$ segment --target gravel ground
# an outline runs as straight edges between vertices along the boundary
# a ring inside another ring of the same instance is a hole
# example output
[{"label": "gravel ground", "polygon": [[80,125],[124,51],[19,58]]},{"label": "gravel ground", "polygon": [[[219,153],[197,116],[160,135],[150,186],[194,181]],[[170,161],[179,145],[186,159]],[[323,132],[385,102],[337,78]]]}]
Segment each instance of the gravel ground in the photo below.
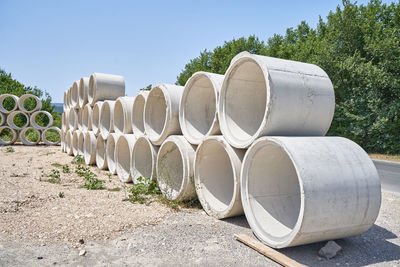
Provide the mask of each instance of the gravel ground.
[{"label": "gravel ground", "polygon": [[[50,163],[70,164],[72,158],[60,152],[58,147],[30,147],[14,146],[15,153],[6,153],[0,148],[0,228],[0,266],[43,266],[54,265],[83,266],[175,266],[179,265],[242,266],[279,266],[274,262],[234,239],[233,235],[242,233],[252,235],[244,216],[221,220],[217,220],[207,216],[201,209],[184,209],[177,212],[157,203],[147,206],[121,201],[125,196],[125,192],[93,191],[79,188],[83,180],[72,173],[61,175],[62,184],[53,184],[43,181],[41,171],[54,168]],[[325,242],[279,250],[302,263],[311,266],[363,266],[368,265],[391,266],[400,266],[400,194],[382,191],[383,197],[381,211],[376,223],[370,230],[360,236],[335,241],[344,248],[334,259],[326,260],[319,257],[318,252]],[[99,177],[105,180],[108,188],[122,187],[115,176],[110,182],[105,172],[99,172]],[[58,194],[61,190],[65,193],[65,198],[59,198]],[[78,239],[83,239],[84,243],[80,244]],[[86,255],[79,256],[84,250]]]}]

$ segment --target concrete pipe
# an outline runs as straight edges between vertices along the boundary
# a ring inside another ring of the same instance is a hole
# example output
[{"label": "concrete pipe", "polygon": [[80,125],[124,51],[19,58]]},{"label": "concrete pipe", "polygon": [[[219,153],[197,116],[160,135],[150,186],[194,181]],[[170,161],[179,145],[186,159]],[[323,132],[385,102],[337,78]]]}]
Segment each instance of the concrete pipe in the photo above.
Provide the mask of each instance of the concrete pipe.
[{"label": "concrete pipe", "polygon": [[137,183],[139,177],[145,178],[149,178],[152,180],[156,180],[156,167],[157,155],[159,148],[158,146],[154,146],[146,136],[142,136],[136,139],[132,152],[131,175],[133,183]]},{"label": "concrete pipe", "polygon": [[78,111],[76,109],[72,108],[69,110],[68,119],[68,124],[69,129],[74,131],[74,130],[78,129]]},{"label": "concrete pipe", "polygon": [[373,163],[364,150],[352,141],[339,137],[264,137],[257,140],[248,150],[244,159],[241,174],[241,193],[243,206],[247,220],[256,236],[270,247],[281,248],[358,235],[366,231],[374,224],[379,212],[381,200],[381,190],[380,179]]},{"label": "concrete pipe", "polygon": [[68,93],[68,91],[65,91],[63,97],[63,109],[64,111],[69,108],[67,99]]},{"label": "concrete pipe", "polygon": [[[10,94],[3,94],[1,95],[0,96],[0,112],[5,113],[3,114],[8,114],[16,110],[17,110],[18,106],[18,102],[19,98],[17,96]],[[4,107],[4,101],[9,98],[11,98],[14,103],[14,105],[12,109],[8,110]]]},{"label": "concrete pipe", "polygon": [[172,200],[182,201],[196,198],[196,192],[194,187],[193,174],[193,163],[195,155],[195,151],[196,147],[192,145],[182,136],[170,136],[164,141],[159,150],[157,158],[157,163],[156,167],[157,173],[157,179],[161,192],[167,199]]},{"label": "concrete pipe", "polygon": [[96,136],[100,134],[100,127],[99,129],[100,121],[100,113],[103,103],[104,102],[98,102],[94,105],[91,115],[92,113],[92,122],[91,120],[92,126],[92,130]]},{"label": "concrete pipe", "polygon": [[65,146],[65,133],[67,133],[63,130],[61,130],[60,139],[61,137],[61,151],[64,153],[66,151]]},{"label": "concrete pipe", "polygon": [[145,134],[144,121],[144,111],[146,100],[148,96],[149,92],[148,90],[141,90],[137,96],[135,98],[132,109],[132,130],[134,134],[137,138]]},{"label": "concrete pipe", "polygon": [[81,131],[79,130],[75,130],[73,133],[72,143],[72,147],[73,153],[74,156],[83,155],[79,148],[79,137],[81,133]]},{"label": "concrete pipe", "polygon": [[1,126],[5,123],[6,119],[6,117],[1,111],[0,114],[0,126]]},{"label": "concrete pipe", "polygon": [[91,165],[95,164],[96,160],[96,145],[97,139],[95,135],[92,131],[89,131],[85,133],[84,142],[84,158],[86,165]]},{"label": "concrete pipe", "polygon": [[103,139],[107,139],[109,134],[114,132],[114,108],[116,101],[112,101],[106,100],[101,107],[100,115],[99,126],[100,135],[102,135]]},{"label": "concrete pipe", "polygon": [[[18,100],[18,109],[22,111],[29,114],[41,110],[42,106],[42,102],[41,101],[37,96],[30,94],[24,94],[26,95],[22,95]],[[35,102],[35,106],[33,109],[29,110],[28,111],[25,107],[25,101],[29,99],[33,99]]]},{"label": "concrete pipe", "polygon": [[[53,122],[53,117],[49,112],[42,110],[41,110],[33,113],[30,118],[30,123],[34,128],[39,130],[43,130],[51,126],[52,126]],[[41,114],[44,114],[48,119],[48,123],[45,125],[39,125],[36,121],[37,116]]]},{"label": "concrete pipe", "polygon": [[78,111],[78,117],[77,115],[78,123],[78,129],[82,131],[83,129],[83,109],[79,108]]},{"label": "concrete pipe", "polygon": [[72,130],[68,130],[66,133],[66,140],[65,138],[66,144],[66,153],[71,156],[73,155],[72,142],[73,136],[73,132]]},{"label": "concrete pipe", "polygon": [[[0,126],[0,145],[11,145],[18,139],[18,135],[16,131],[10,127],[8,126]],[[9,135],[11,135],[11,138],[7,138],[3,137],[6,133],[3,132],[9,132]]]},{"label": "concrete pipe", "polygon": [[84,142],[85,134],[86,132],[81,131],[78,137],[78,154],[84,156]]},{"label": "concrete pipe", "polygon": [[117,75],[98,73],[93,73],[90,77],[89,81],[88,100],[93,107],[97,101],[112,100],[116,100],[118,97],[125,96],[125,82],[123,76]]},{"label": "concrete pipe", "polygon": [[67,92],[67,104],[68,108],[72,108],[71,99],[71,92],[72,88],[71,86]]},{"label": "concrete pipe", "polygon": [[91,131],[92,129],[92,107],[88,104],[86,104],[83,110],[82,119],[82,127],[83,131]]},{"label": "concrete pipe", "polygon": [[183,90],[182,86],[166,84],[159,84],[152,88],[148,96],[145,106],[144,123],[145,121],[145,130],[148,137],[154,145],[161,145],[166,138],[171,135],[180,135],[181,131],[179,123],[179,105]]},{"label": "concrete pipe", "polygon": [[208,215],[219,219],[242,215],[243,211],[240,192],[240,172],[245,151],[242,149],[236,149],[230,146],[222,136],[212,136],[205,139],[199,146],[196,152],[194,167],[194,178],[197,195],[204,209]]},{"label": "concrete pipe", "polygon": [[[37,128],[31,127],[27,127],[23,129],[22,129],[19,134],[19,137],[21,141],[24,145],[31,146],[36,145],[40,142],[41,138],[41,132]],[[30,140],[28,138],[29,132],[33,132],[32,131],[36,134],[36,139]]]},{"label": "concrete pipe", "polygon": [[[29,126],[30,118],[29,120],[29,115],[22,111],[17,110],[12,112],[7,116],[7,122],[8,126],[9,126],[15,130],[21,130],[24,128]],[[17,116],[18,120],[17,122],[19,122],[24,123],[21,125],[16,125],[16,124],[15,120]]]},{"label": "concrete pipe", "polygon": [[116,144],[115,150],[115,154],[114,159],[115,159],[116,169],[117,175],[121,182],[127,183],[128,182],[132,182],[131,169],[131,160],[134,143],[135,145],[136,137],[132,134],[124,134],[120,135]]},{"label": "concrete pipe", "polygon": [[106,155],[108,168],[110,173],[114,175],[117,174],[116,169],[115,156],[115,152],[116,144],[120,135],[115,133],[111,133],[108,137],[107,139],[106,146]]},{"label": "concrete pipe", "polygon": [[[50,127],[44,130],[43,129],[42,136],[42,140],[45,145],[55,145],[59,144],[62,140],[62,134],[61,130],[57,127],[53,126],[54,127]],[[47,135],[50,131],[58,133],[59,137],[60,138],[55,141],[49,141]]]},{"label": "concrete pipe", "polygon": [[79,86],[80,80],[76,80],[73,84],[71,88],[70,101],[71,99],[71,108],[78,109],[79,107]]},{"label": "concrete pipe", "polygon": [[221,90],[218,112],[221,131],[228,142],[233,146],[239,148],[247,148],[256,139],[261,136],[271,135],[302,136],[318,136],[325,135],[329,128],[333,117],[335,104],[334,92],[332,84],[328,76],[320,67],[310,64],[256,55],[244,55],[236,60],[227,70]]},{"label": "concrete pipe", "polygon": [[106,143],[106,139],[105,141],[100,134],[97,138],[96,147],[96,164],[99,169],[103,170],[107,169],[108,165],[107,164]]},{"label": "concrete pipe", "polygon": [[116,133],[123,134],[128,134],[132,133],[132,112],[134,100],[136,98],[132,97],[119,97],[116,101],[114,106],[113,119],[114,125],[113,123],[113,128]]},{"label": "concrete pipe", "polygon": [[87,77],[82,77],[79,82],[79,108],[82,109],[83,109],[88,102],[88,96],[89,78]]},{"label": "concrete pipe", "polygon": [[62,114],[62,129],[65,133],[68,129],[69,131],[69,121],[68,119],[69,109],[66,109]]},{"label": "concrete pipe", "polygon": [[206,137],[212,135],[220,135],[221,133],[218,120],[217,109],[220,91],[224,77],[223,75],[204,72],[195,72],[187,82],[184,89],[180,103],[179,114],[179,120],[183,135],[192,144],[198,145]]}]

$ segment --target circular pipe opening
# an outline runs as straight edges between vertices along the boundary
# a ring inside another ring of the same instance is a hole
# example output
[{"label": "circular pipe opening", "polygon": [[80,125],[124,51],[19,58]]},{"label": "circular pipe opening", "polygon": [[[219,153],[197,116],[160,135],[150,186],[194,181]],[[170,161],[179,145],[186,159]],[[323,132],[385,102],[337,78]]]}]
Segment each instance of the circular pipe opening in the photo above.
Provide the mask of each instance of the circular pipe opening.
[{"label": "circular pipe opening", "polygon": [[14,111],[10,113],[7,118],[7,122],[10,127],[16,130],[21,130],[24,128],[29,126],[29,120],[30,122],[29,115],[21,111]]},{"label": "circular pipe opening", "polygon": [[88,97],[88,101],[92,106],[95,105],[94,99],[95,85],[96,87],[95,76],[96,75],[92,74],[89,79]]},{"label": "circular pipe opening", "polygon": [[82,77],[79,82],[79,105],[82,110],[87,103],[88,101],[88,95],[87,97],[88,92],[88,88],[89,78],[85,77]]},{"label": "circular pipe opening", "polygon": [[92,108],[88,104],[84,106],[82,117],[82,128],[84,131],[88,131],[92,130]]},{"label": "circular pipe opening", "polygon": [[103,139],[107,139],[108,135],[113,132],[114,132],[113,127],[114,122],[113,117],[115,101],[105,101],[101,107],[99,127],[100,133],[102,135]]},{"label": "circular pipe opening", "polygon": [[131,155],[130,146],[128,141],[123,134],[118,139],[116,146],[116,149],[115,156],[117,172],[118,176],[122,182],[129,182],[130,178],[131,162]]},{"label": "circular pipe opening", "polygon": [[156,152],[149,140],[145,137],[139,137],[135,143],[133,148],[132,155],[132,179],[135,184],[140,177],[145,178],[149,178],[153,181],[156,177],[155,172],[155,168]]},{"label": "circular pipe opening", "polygon": [[78,130],[76,131],[74,131],[72,140],[72,144],[73,154],[74,156],[81,155],[82,155],[80,150],[79,149],[79,137],[81,132]]},{"label": "circular pipe opening", "polygon": [[23,144],[29,146],[38,144],[40,141],[41,134],[39,130],[32,127],[25,127],[20,133],[20,138]]},{"label": "circular pipe opening", "polygon": [[42,134],[42,141],[47,145],[57,145],[62,139],[62,134],[60,129],[56,127],[52,127],[45,129]]},{"label": "circular pipe opening", "polygon": [[78,80],[74,82],[71,91],[71,102],[72,108],[79,108],[79,80]]},{"label": "circular pipe opening", "polygon": [[68,130],[70,131],[67,131],[66,136],[66,153],[69,155],[73,155],[72,144],[72,130]]},{"label": "circular pipe opening", "polygon": [[124,131],[124,127],[125,117],[123,105],[121,101],[116,101],[114,107],[114,126],[114,131],[117,133],[123,133]]},{"label": "circular pipe opening", "polygon": [[138,138],[140,135],[144,135],[145,131],[144,122],[144,118],[143,120],[146,99],[145,98],[144,93],[148,94],[148,92],[142,92],[136,96],[132,109],[132,126],[133,132]]},{"label": "circular pipe opening", "polygon": [[106,142],[100,135],[97,140],[96,147],[96,164],[98,168],[102,169],[106,169],[107,167],[106,147]]},{"label": "circular pipe opening", "polygon": [[100,129],[99,130],[100,118],[100,111],[102,107],[103,103],[104,102],[97,102],[94,107],[92,113],[92,129],[95,134],[98,134]]},{"label": "circular pipe opening", "polygon": [[76,130],[77,128],[77,111],[75,109],[71,108],[69,111],[68,118],[69,129],[72,130]]},{"label": "circular pipe opening", "polygon": [[37,111],[33,113],[30,119],[31,125],[35,128],[41,130],[43,130],[49,127],[53,124],[53,117],[49,112],[45,111]]},{"label": "circular pipe opening", "polygon": [[96,153],[95,149],[96,141],[97,140],[93,132],[86,132],[84,140],[84,155],[85,163],[88,165],[95,163],[95,159]]},{"label": "circular pipe opening", "polygon": [[167,105],[165,97],[163,91],[158,87],[156,87],[151,90],[147,99],[147,102],[145,106],[145,116],[146,132],[149,137],[157,137],[161,135],[165,126],[166,120],[166,113]]},{"label": "circular pipe opening", "polygon": [[10,145],[14,143],[17,140],[18,136],[16,131],[10,127],[6,126],[1,126],[0,129],[0,145]]},{"label": "circular pipe opening", "polygon": [[42,105],[41,101],[40,100],[37,96],[30,94],[25,94],[20,97],[18,101],[18,106],[21,111],[28,113],[32,113],[41,109]]},{"label": "circular pipe opening", "polygon": [[118,139],[118,135],[113,133],[112,135],[111,133],[107,139],[106,148],[106,153],[108,168],[111,174],[116,174],[115,152],[115,146],[116,142]]},{"label": "circular pipe opening", "polygon": [[18,97],[14,95],[8,94],[2,94],[4,95],[0,95],[0,112],[7,114],[11,112],[16,110],[18,107]]}]

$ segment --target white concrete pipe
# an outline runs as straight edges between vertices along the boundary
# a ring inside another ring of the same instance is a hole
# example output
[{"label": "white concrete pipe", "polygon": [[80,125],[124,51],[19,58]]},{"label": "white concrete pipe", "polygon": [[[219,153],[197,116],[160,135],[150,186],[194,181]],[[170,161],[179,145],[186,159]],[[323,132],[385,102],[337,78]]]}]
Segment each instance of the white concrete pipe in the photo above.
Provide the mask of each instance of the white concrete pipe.
[{"label": "white concrete pipe", "polygon": [[148,90],[141,90],[137,96],[135,98],[132,109],[132,130],[134,134],[137,138],[145,134],[144,121],[144,111],[146,100],[148,96],[149,92]]},{"label": "white concrete pipe", "polygon": [[113,128],[116,133],[123,134],[128,134],[132,133],[132,113],[133,105],[135,98],[133,97],[119,97],[116,101],[114,106],[113,119]]},{"label": "white concrete pipe", "polygon": [[106,143],[106,139],[105,141],[100,134],[97,138],[96,147],[96,164],[99,169],[103,170],[107,169],[108,165],[107,164]]},{"label": "white concrete pipe", "polygon": [[[18,106],[18,99],[20,99],[16,96],[11,94],[3,94],[1,95],[0,96],[0,112],[5,113],[3,114],[8,114],[16,110],[17,110]],[[12,98],[14,100],[15,104],[14,106],[11,110],[7,110],[3,105],[3,103],[6,98]]]},{"label": "white concrete pipe", "polygon": [[69,109],[66,109],[62,114],[62,129],[65,133],[68,129],[69,131],[69,121],[68,119]]},{"label": "white concrete pipe", "polygon": [[127,183],[132,182],[131,169],[131,161],[133,146],[135,144],[136,138],[133,134],[124,134],[120,135],[116,144],[115,151],[115,156],[114,156],[116,168],[117,175],[121,182]]},{"label": "white concrete pipe", "polygon": [[92,106],[91,108],[90,104],[86,104],[83,110],[82,119],[82,127],[83,131],[91,131],[92,129]]},{"label": "white concrete pipe", "polygon": [[95,135],[92,131],[89,131],[85,133],[84,144],[84,158],[86,165],[90,165],[95,164],[96,160],[96,145],[97,139]]},{"label": "white concrete pipe", "polygon": [[145,126],[145,130],[148,137],[154,145],[161,145],[166,138],[171,135],[180,135],[181,131],[179,123],[179,105],[183,90],[182,86],[166,84],[159,84],[154,87],[151,90],[146,101],[144,118]]},{"label": "white concrete pipe", "polygon": [[139,177],[145,178],[149,178],[152,180],[156,180],[156,168],[157,154],[160,146],[154,146],[146,136],[142,136],[137,139],[132,150],[132,155],[131,160],[132,158],[131,169],[131,175],[133,183],[137,183]]},{"label": "white concrete pipe", "polygon": [[[41,133],[37,128],[31,127],[27,127],[23,129],[22,129],[19,134],[19,137],[21,141],[24,145],[31,146],[36,145],[40,142],[41,138]],[[28,132],[28,131],[32,131],[36,132],[37,136],[37,140],[28,140],[27,136]]]},{"label": "white concrete pipe", "polygon": [[325,135],[329,128],[333,117],[335,104],[334,92],[332,84],[328,76],[320,67],[310,64],[256,55],[244,55],[231,64],[225,75],[225,79],[221,88],[218,112],[221,131],[228,142],[233,146],[239,148],[246,148],[258,137],[268,135],[305,136],[316,136]]},{"label": "white concrete pipe", "polygon": [[83,129],[83,109],[79,108],[78,111],[78,117],[77,115],[78,123],[78,129],[82,131]]},{"label": "white concrete pipe", "polygon": [[[7,122],[8,126],[9,126],[15,130],[21,130],[24,128],[29,126],[29,124],[30,120],[29,115],[22,111],[18,110],[11,112],[7,117]],[[15,117],[20,114],[22,114],[25,118],[26,122],[25,124],[21,126],[17,126],[14,121]]]},{"label": "white concrete pipe", "polygon": [[73,155],[72,142],[73,136],[73,132],[72,130],[68,130],[66,133],[66,153],[71,156]]},{"label": "white concrete pipe", "polygon": [[345,138],[337,137],[262,137],[255,142],[246,153],[243,163],[241,174],[241,193],[243,206],[247,220],[256,236],[270,247],[281,248],[328,240],[332,240],[357,235],[366,231],[374,224],[379,212],[381,200],[381,190],[380,179],[373,163],[366,152],[355,143]]},{"label": "white concrete pipe", "polygon": [[222,136],[209,136],[199,146],[196,152],[194,167],[194,178],[197,195],[204,209],[208,215],[219,219],[242,215],[243,211],[240,192],[240,173],[245,150],[241,149],[236,149],[230,146]]},{"label": "white concrete pipe", "polygon": [[69,126],[68,124],[69,129],[74,131],[74,130],[78,129],[78,111],[76,109],[72,108],[70,110],[69,108],[68,121]]},{"label": "white concrete pipe", "polygon": [[78,154],[84,156],[84,142],[85,134],[86,132],[81,131],[78,137]]},{"label": "white concrete pipe", "polygon": [[180,103],[179,114],[179,120],[183,135],[192,144],[198,145],[206,137],[212,135],[220,135],[221,133],[219,126],[217,111],[220,91],[224,77],[225,76],[217,74],[204,72],[195,72],[186,83]]},{"label": "white concrete pipe", "polygon": [[89,83],[88,97],[88,101],[93,107],[97,101],[112,100],[116,100],[118,97],[125,96],[125,82],[123,76],[117,75],[98,73],[94,73],[90,76]]},{"label": "white concrete pipe", "polygon": [[[30,94],[23,94],[18,100],[18,106],[19,110],[23,111],[24,112],[29,114],[34,112],[37,111],[41,110],[42,106],[42,102],[41,101],[37,96]],[[27,110],[24,106],[25,101],[30,98],[34,100],[35,100],[36,104],[35,108],[34,108],[31,110]]]},{"label": "white concrete pipe", "polygon": [[[42,140],[45,145],[56,145],[62,141],[62,134],[63,134],[59,128],[54,126],[52,127],[50,127],[44,130],[43,129],[42,136]],[[55,141],[50,141],[48,140],[46,134],[50,131],[54,131],[58,133],[59,134],[59,138],[58,140],[54,142]]]},{"label": "white concrete pipe", "polygon": [[[43,130],[47,128],[52,126],[53,122],[53,117],[49,112],[42,110],[41,110],[33,113],[30,118],[30,123],[32,127],[39,130]],[[43,126],[39,125],[36,121],[36,118],[39,114],[43,114],[47,116],[49,120],[48,124]]]},{"label": "white concrete pipe", "polygon": [[68,103],[67,96],[68,98],[68,91],[65,91],[63,97],[63,109],[64,111],[69,108]]},{"label": "white concrete pipe", "polygon": [[73,133],[72,143],[72,147],[73,153],[74,156],[83,155],[79,148],[79,137],[81,133],[81,131],[79,130],[75,130]]},{"label": "white concrete pipe", "polygon": [[100,113],[103,103],[103,102],[99,101],[101,102],[97,102],[94,106],[91,115],[92,113],[92,122],[91,120],[92,126],[92,130],[96,136],[100,134]]},{"label": "white concrete pipe", "polygon": [[89,78],[87,77],[82,77],[79,82],[79,108],[82,109],[83,109],[88,102]]},{"label": "white concrete pipe", "polygon": [[61,144],[61,151],[65,153],[66,152],[65,145],[65,131],[63,130],[62,129],[60,134]]},{"label": "white concrete pipe", "polygon": [[67,92],[67,105],[69,109],[72,108],[71,99],[71,91],[72,87],[71,86]]},{"label": "white concrete pipe", "polygon": [[160,147],[157,158],[157,163],[156,167],[158,184],[162,193],[167,199],[172,200],[182,201],[196,198],[196,192],[194,187],[193,174],[193,165],[196,147],[192,145],[182,136],[173,135],[167,138]]},{"label": "white concrete pipe", "polygon": [[78,109],[79,107],[79,86],[80,80],[76,80],[73,84],[71,88],[71,95],[70,93],[71,99],[71,108]]},{"label": "white concrete pipe", "polygon": [[102,135],[103,139],[107,139],[109,134],[114,132],[114,108],[116,101],[112,101],[106,100],[101,107],[100,115],[99,126],[100,135]]},{"label": "white concrete pipe", "polygon": [[110,173],[114,175],[118,173],[116,171],[115,152],[116,144],[118,140],[120,134],[112,133],[108,136],[106,144],[106,155],[108,168]]},{"label": "white concrete pipe", "polygon": [[5,113],[4,115],[1,111],[0,113],[0,126],[1,126],[5,123],[6,119]]},{"label": "white concrete pipe", "polygon": [[0,137],[4,130],[9,130],[12,136],[12,137],[9,141],[1,139],[1,136],[0,139],[0,145],[11,145],[18,139],[18,135],[16,131],[10,127],[8,126],[0,126]]}]

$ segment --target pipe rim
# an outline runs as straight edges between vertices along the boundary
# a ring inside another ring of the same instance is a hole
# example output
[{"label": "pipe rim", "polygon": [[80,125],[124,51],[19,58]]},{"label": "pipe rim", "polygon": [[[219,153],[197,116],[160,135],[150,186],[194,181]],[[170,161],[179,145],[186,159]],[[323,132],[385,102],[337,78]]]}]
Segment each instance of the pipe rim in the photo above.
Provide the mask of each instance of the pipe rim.
[{"label": "pipe rim", "polygon": [[96,166],[100,169],[105,170],[103,169],[107,169],[108,165],[107,164],[106,142],[101,136],[100,134],[97,139],[96,146]]},{"label": "pipe rim", "polygon": [[[39,130],[44,130],[52,126],[54,120],[52,115],[48,112],[44,110],[40,110],[33,113],[30,118],[30,122],[33,127]],[[49,119],[49,120],[48,124],[44,126],[40,126],[36,121],[36,116],[40,114],[42,114],[41,113],[46,115]]]},{"label": "pipe rim", "polygon": [[79,81],[79,107],[83,109],[88,102],[88,98],[87,94],[88,88],[88,82],[89,78],[87,77],[82,77]]},{"label": "pipe rim", "polygon": [[81,133],[81,131],[79,130],[77,130],[73,132],[72,141],[72,145],[73,155],[76,156],[81,155],[79,149],[79,137]]},{"label": "pipe rim", "polygon": [[[42,141],[47,145],[56,145],[60,143],[63,145],[64,139],[63,135],[64,133],[57,127],[53,126],[46,129],[42,132]],[[55,142],[49,141],[46,136],[46,134],[49,130],[53,130],[57,131],[59,135],[59,139]],[[62,149],[64,149],[63,147]]]},{"label": "pipe rim", "polygon": [[88,101],[93,107],[96,104],[95,93],[97,87],[96,74],[97,73],[92,73],[89,79],[88,97]]},{"label": "pipe rim", "polygon": [[72,135],[73,131],[72,130],[68,130],[66,134],[66,152],[67,154],[72,156],[73,155],[72,144]]},{"label": "pipe rim", "polygon": [[[30,119],[28,114],[20,110],[16,110],[12,112],[7,116],[7,122],[8,126],[14,129],[15,130],[22,130],[27,127],[28,127],[30,123]],[[26,123],[22,126],[20,127],[16,125],[15,126],[14,119],[16,115],[17,115],[20,114],[24,115],[26,119]]]},{"label": "pipe rim", "polygon": [[94,162],[95,158],[95,154],[93,150],[95,150],[96,138],[96,137],[93,132],[89,131],[90,132],[86,132],[84,140],[84,157],[86,165],[92,165]]},{"label": "pipe rim", "polygon": [[[131,171],[131,175],[133,183],[137,183],[139,177],[148,178],[153,181],[157,179],[156,168],[157,152],[156,150],[148,138],[144,136],[142,136],[138,138],[133,146],[132,151],[131,164],[132,168]],[[137,155],[137,151],[139,146],[144,144],[148,147],[146,152],[150,152],[151,165],[150,176],[143,175],[142,171],[138,170],[136,166],[136,159],[143,156],[143,153],[138,156]]]},{"label": "pipe rim", "polygon": [[79,86],[80,80],[75,80],[71,88],[71,104],[72,108],[79,108]]},{"label": "pipe rim", "polygon": [[5,122],[6,119],[5,114],[4,115],[1,111],[0,113],[0,126],[2,126]]},{"label": "pipe rim", "polygon": [[92,130],[92,109],[90,105],[88,104],[87,103],[84,107],[82,117],[82,128],[84,131],[88,131]]},{"label": "pipe rim", "polygon": [[100,127],[99,129],[100,123],[100,113],[103,103],[102,101],[98,101],[100,102],[96,102],[96,104],[95,104],[91,114],[92,114],[92,120],[91,122],[92,126],[92,130],[97,136],[100,132]]},{"label": "pipe rim", "polygon": [[[131,166],[132,148],[136,140],[129,140],[135,137],[133,135],[129,135],[121,134],[119,137],[115,146],[115,159],[116,169],[117,175],[121,182],[127,183],[132,181],[131,172]],[[121,157],[123,157],[125,156],[129,157],[129,159],[124,161],[121,160]],[[131,145],[130,141],[134,142]]]},{"label": "pipe rim", "polygon": [[107,139],[109,134],[113,132],[114,132],[114,111],[115,101],[106,100],[101,107],[100,114],[99,125],[99,129],[100,135],[102,135],[103,139]]},{"label": "pipe rim", "polygon": [[[18,106],[18,102],[19,98],[17,96],[10,94],[3,94],[1,95],[0,96],[0,112],[5,113],[3,114],[8,114],[12,112],[17,110]],[[3,105],[4,100],[9,97],[11,97],[14,101],[15,103],[13,109],[9,110],[5,109]]]},{"label": "pipe rim", "polygon": [[5,129],[9,129],[13,136],[13,138],[9,141],[4,141],[4,140],[0,138],[0,145],[11,145],[18,139],[18,135],[15,129],[12,128],[8,126],[0,126],[0,133]]},{"label": "pipe rim", "polygon": [[68,123],[69,127],[67,127],[71,130],[76,130],[77,128],[77,111],[73,108],[72,107],[69,111],[68,118]]},{"label": "pipe rim", "polygon": [[106,148],[106,153],[108,168],[111,174],[115,175],[116,173],[115,151],[117,141],[119,137],[119,135],[115,133],[111,133],[108,137],[107,139]]},{"label": "pipe rim", "polygon": [[[21,142],[25,145],[30,146],[37,145],[41,140],[41,135],[40,130],[33,127],[26,127],[20,132],[19,136],[21,140]],[[28,130],[32,130],[36,132],[38,134],[38,138],[37,141],[29,141],[27,138],[26,133]]]},{"label": "pipe rim", "polygon": [[[131,120],[132,130],[136,137],[138,138],[143,135],[145,135],[145,130],[144,115],[146,100],[149,93],[149,91],[145,91],[144,93],[143,89],[135,98],[132,108],[132,115]],[[138,113],[141,115],[137,116],[134,115]]]},{"label": "pipe rim", "polygon": [[[33,113],[40,110],[42,106],[42,102],[41,101],[36,95],[30,94],[23,94],[18,100],[18,106],[19,110],[29,114]],[[31,110],[27,110],[24,106],[25,101],[30,98],[32,98],[34,99],[36,103],[35,107]]]}]

